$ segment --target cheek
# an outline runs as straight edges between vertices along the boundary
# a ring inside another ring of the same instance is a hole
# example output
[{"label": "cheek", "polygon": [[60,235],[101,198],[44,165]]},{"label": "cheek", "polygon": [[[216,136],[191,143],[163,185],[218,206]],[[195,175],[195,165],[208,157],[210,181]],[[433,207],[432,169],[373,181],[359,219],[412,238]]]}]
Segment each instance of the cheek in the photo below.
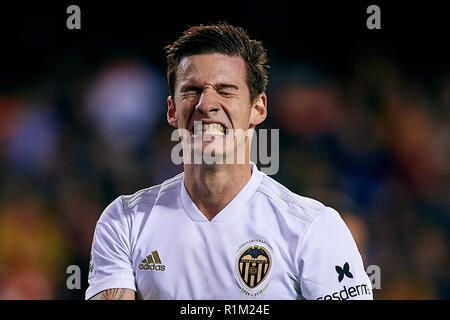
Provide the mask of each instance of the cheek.
[{"label": "cheek", "polygon": [[[231,115],[231,120],[235,128],[247,129],[249,128],[250,120],[250,112],[240,109],[240,110]],[[247,106],[242,106],[242,108],[245,108],[249,106]]]},{"label": "cheek", "polygon": [[251,107],[246,103],[241,103],[238,108],[238,112],[237,113],[239,117],[241,123],[248,123],[249,120],[251,115]]},{"label": "cheek", "polygon": [[183,113],[180,113],[178,117],[179,124],[183,127],[187,127],[188,117],[188,115]]},{"label": "cheek", "polygon": [[182,122],[187,120],[190,115],[192,111],[192,105],[190,102],[183,100],[179,100],[181,101],[177,101],[176,106],[177,118],[179,122]]}]

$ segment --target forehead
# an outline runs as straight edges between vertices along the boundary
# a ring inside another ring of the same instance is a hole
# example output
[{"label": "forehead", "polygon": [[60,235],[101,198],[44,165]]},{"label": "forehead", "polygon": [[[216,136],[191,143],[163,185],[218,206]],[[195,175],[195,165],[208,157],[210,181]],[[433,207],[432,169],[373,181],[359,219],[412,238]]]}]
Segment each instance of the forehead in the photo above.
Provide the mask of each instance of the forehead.
[{"label": "forehead", "polygon": [[185,57],[180,61],[177,74],[178,83],[195,82],[199,84],[206,84],[225,83],[232,83],[237,85],[244,84],[246,80],[246,66],[242,57],[237,55],[235,56],[230,56],[218,53],[211,54],[204,54]]}]

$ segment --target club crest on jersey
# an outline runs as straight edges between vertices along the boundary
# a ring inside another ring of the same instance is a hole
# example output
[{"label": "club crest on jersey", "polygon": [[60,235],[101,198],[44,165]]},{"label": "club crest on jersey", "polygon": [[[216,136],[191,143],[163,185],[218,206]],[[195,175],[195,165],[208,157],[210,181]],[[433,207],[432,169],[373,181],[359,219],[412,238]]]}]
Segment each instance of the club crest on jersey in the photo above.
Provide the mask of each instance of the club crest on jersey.
[{"label": "club crest on jersey", "polygon": [[270,256],[268,252],[263,246],[257,245],[253,245],[244,250],[237,260],[237,267],[239,276],[242,281],[249,289],[253,289],[263,282],[267,275],[270,269],[271,264],[271,260]]}]

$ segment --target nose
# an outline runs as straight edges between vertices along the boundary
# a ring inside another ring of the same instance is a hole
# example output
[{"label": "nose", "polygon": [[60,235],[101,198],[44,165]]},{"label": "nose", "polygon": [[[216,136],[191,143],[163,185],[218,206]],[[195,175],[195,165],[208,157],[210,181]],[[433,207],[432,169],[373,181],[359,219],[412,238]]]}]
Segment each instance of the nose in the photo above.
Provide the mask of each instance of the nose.
[{"label": "nose", "polygon": [[202,114],[207,114],[213,112],[217,112],[219,109],[219,104],[217,100],[217,95],[214,89],[208,87],[204,89],[197,104],[195,108],[195,110]]}]

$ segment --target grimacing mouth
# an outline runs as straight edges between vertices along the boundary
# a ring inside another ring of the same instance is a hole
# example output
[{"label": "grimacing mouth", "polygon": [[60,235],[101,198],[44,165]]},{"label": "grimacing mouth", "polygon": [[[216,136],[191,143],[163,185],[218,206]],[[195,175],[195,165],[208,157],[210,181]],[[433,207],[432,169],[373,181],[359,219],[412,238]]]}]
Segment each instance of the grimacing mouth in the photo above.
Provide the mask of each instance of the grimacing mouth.
[{"label": "grimacing mouth", "polygon": [[194,130],[196,132],[200,132],[203,134],[223,135],[227,135],[232,131],[228,128],[222,123],[217,121],[211,120],[206,121],[204,120],[197,120],[190,126],[190,130],[191,134],[194,134]]}]

